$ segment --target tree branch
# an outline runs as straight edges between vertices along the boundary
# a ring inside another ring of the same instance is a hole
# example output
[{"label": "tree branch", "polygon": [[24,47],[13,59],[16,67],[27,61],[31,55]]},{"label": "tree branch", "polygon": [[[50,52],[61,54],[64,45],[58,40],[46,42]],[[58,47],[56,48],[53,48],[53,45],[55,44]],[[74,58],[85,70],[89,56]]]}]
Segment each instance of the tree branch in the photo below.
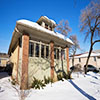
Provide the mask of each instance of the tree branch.
[{"label": "tree branch", "polygon": [[100,42],[100,40],[95,40],[92,45],[93,45],[98,42]]},{"label": "tree branch", "polygon": [[99,25],[97,23],[97,22],[100,17],[100,15],[98,16],[96,16],[95,26]]}]

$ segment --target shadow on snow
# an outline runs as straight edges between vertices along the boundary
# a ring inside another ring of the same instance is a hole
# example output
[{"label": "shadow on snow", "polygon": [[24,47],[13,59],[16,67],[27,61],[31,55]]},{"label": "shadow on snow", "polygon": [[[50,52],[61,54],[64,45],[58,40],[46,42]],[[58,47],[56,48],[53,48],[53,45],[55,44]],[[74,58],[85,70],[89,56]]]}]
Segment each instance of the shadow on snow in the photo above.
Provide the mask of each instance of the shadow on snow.
[{"label": "shadow on snow", "polygon": [[99,79],[97,77],[89,74],[86,75],[93,77],[95,79]]},{"label": "shadow on snow", "polygon": [[80,88],[71,80],[68,81],[79,91],[79,92],[90,100],[96,100],[96,99],[88,94]]},{"label": "shadow on snow", "polygon": [[7,72],[0,72],[0,79],[5,78],[3,77],[8,77],[9,76]]}]

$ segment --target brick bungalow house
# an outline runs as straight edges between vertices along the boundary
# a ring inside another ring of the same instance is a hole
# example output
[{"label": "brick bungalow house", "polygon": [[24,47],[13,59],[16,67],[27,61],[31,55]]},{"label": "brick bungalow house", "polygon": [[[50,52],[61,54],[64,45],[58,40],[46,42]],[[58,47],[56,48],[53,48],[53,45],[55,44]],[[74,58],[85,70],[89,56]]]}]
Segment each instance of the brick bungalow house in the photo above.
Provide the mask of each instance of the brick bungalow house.
[{"label": "brick bungalow house", "polygon": [[[56,32],[54,32],[54,27],[55,29],[56,25],[55,21],[52,20],[45,16],[41,16],[39,20],[37,22],[33,22],[28,20],[18,20],[15,27],[12,38],[9,48],[8,53],[10,56],[10,60],[13,64],[14,65],[13,68],[12,76],[20,85],[21,89],[26,89],[31,85],[33,78],[33,76],[38,79],[43,80],[45,75],[46,78],[47,77],[49,77],[54,80],[52,81],[57,81],[57,71],[59,70],[63,70],[67,73],[69,70],[69,46],[73,45],[73,42],[68,38],[64,39],[66,38],[62,35]],[[62,63],[63,61],[63,65],[62,67]]]}]

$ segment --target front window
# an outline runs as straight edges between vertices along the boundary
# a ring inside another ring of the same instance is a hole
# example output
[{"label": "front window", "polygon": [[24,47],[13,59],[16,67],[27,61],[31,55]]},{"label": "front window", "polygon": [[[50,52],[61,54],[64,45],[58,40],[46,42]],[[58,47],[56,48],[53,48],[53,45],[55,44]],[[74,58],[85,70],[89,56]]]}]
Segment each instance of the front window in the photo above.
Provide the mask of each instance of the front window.
[{"label": "front window", "polygon": [[52,27],[50,25],[50,29],[52,32]]},{"label": "front window", "polygon": [[[44,43],[30,40],[31,42],[29,44],[29,56],[32,57],[36,57],[47,58],[48,59],[50,55],[50,53],[49,49],[50,49],[48,44],[44,44]],[[63,49],[62,48],[60,53],[60,49],[57,47],[55,47],[54,50],[54,59],[60,60],[58,59],[61,57],[62,60],[66,59],[65,58],[65,50]],[[60,56],[60,55],[61,55],[62,56]]]},{"label": "front window", "polygon": [[45,23],[45,28],[48,29],[48,25],[46,24]]},{"label": "front window", "polygon": [[20,37],[19,40],[19,46],[22,47],[22,37]]},{"label": "front window", "polygon": [[57,49],[57,59],[59,59],[59,49]]},{"label": "front window", "polygon": [[[36,57],[49,58],[49,45],[39,42],[33,41],[32,40],[29,44],[29,56],[32,57]],[[40,47],[41,47],[41,48],[40,49]],[[40,52],[40,50],[41,50],[41,51]]]},{"label": "front window", "polygon": [[54,48],[54,58],[55,60],[57,55],[56,52],[56,48]]},{"label": "front window", "polygon": [[33,56],[34,44],[30,42],[29,45],[29,56],[33,57],[31,56]]},{"label": "front window", "polygon": [[39,44],[36,43],[35,55],[37,57],[39,57]]},{"label": "front window", "polygon": [[58,48],[54,48],[54,59],[59,59],[59,49]]},{"label": "front window", "polygon": [[44,45],[41,45],[41,57],[44,58]]},{"label": "front window", "polygon": [[50,57],[49,56],[49,46],[46,46],[46,58]]},{"label": "front window", "polygon": [[61,50],[61,58],[62,60],[65,59],[65,50]]}]

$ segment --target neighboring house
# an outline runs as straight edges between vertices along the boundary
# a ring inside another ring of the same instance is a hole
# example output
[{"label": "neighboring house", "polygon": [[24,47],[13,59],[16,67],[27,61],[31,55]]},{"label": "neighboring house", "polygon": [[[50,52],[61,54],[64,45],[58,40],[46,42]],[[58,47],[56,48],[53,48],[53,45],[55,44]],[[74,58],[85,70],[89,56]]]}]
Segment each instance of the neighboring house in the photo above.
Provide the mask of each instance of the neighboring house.
[{"label": "neighboring house", "polygon": [[0,67],[6,67],[6,64],[9,59],[9,56],[5,53],[0,53]]},{"label": "neighboring house", "polygon": [[92,52],[99,53],[100,53],[100,50],[95,50]]},{"label": "neighboring house", "polygon": [[[98,49],[98,52],[95,51],[91,53],[91,54],[88,65],[92,65],[98,68],[100,68],[100,53]],[[74,65],[79,64],[80,64],[83,69],[84,67],[85,66],[88,55],[88,53],[82,53],[84,54],[79,54],[74,56]],[[72,58],[70,56],[70,68],[72,65]]]},{"label": "neighboring house", "polygon": [[6,65],[9,59],[9,56],[5,53],[0,53],[0,72],[5,71]]},{"label": "neighboring house", "polygon": [[67,73],[67,72],[69,69],[69,46],[72,45],[73,45],[73,43],[69,38],[65,39],[66,38],[62,35],[56,32],[54,32],[54,28],[56,27],[56,23],[52,20],[48,18],[45,16],[41,16],[39,20],[37,22],[33,22],[26,20],[20,20],[16,22],[16,26],[13,33],[12,39],[10,44],[8,53],[10,56],[10,60],[13,64],[13,69],[12,76],[20,85],[22,90],[23,89],[27,89],[27,87],[31,86],[33,79],[33,77],[42,80],[44,79],[44,75],[45,77],[49,77],[54,80],[52,81],[57,81],[57,73],[60,71]]}]

